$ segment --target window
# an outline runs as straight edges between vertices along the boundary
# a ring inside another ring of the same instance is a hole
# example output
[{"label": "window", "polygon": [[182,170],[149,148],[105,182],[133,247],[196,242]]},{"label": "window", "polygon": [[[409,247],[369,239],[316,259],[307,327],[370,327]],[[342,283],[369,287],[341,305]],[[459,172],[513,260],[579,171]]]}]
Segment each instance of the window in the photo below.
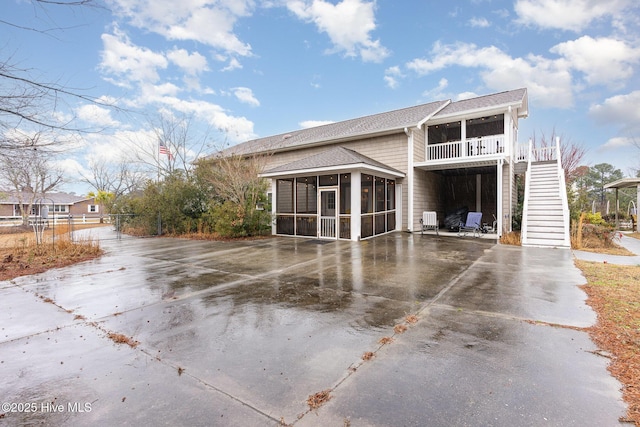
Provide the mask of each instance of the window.
[{"label": "window", "polygon": [[68,212],[68,206],[66,205],[55,205],[54,203],[54,206],[53,211],[56,213],[63,213]]},{"label": "window", "polygon": [[97,213],[99,210],[99,206],[97,205],[88,205],[88,212],[91,213]]}]

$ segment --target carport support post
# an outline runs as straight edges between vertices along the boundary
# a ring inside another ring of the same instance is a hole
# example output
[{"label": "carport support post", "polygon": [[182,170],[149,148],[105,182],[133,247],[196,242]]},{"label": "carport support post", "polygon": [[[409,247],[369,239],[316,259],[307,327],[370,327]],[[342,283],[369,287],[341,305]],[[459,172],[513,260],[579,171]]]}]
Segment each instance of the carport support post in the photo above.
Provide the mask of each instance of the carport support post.
[{"label": "carport support post", "polygon": [[637,185],[637,193],[636,200],[637,198],[636,205],[636,231],[639,232],[640,232],[640,228],[638,225],[638,220],[640,215],[638,215],[640,208],[640,183],[638,184]]}]

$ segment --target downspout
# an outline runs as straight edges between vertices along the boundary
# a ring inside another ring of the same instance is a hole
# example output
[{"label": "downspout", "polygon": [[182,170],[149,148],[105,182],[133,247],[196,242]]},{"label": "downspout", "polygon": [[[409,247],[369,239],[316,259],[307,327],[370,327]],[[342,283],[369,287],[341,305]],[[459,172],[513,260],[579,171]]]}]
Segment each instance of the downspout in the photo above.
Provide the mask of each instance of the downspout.
[{"label": "downspout", "polygon": [[409,131],[409,129],[405,126],[404,131],[408,138],[407,163],[407,187],[408,195],[407,218],[407,230],[412,233],[413,229],[413,210],[414,202],[413,197],[414,185],[413,178],[414,180],[413,154],[414,156],[413,137],[413,131]]}]

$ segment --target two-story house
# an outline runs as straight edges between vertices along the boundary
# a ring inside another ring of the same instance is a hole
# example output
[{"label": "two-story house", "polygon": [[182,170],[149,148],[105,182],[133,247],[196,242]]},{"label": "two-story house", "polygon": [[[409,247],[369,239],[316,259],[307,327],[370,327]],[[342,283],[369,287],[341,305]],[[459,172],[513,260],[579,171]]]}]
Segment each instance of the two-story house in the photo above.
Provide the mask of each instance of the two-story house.
[{"label": "two-story house", "polygon": [[[518,143],[518,121],[528,116],[528,91],[523,88],[460,101],[444,100],[248,141],[225,150],[225,154],[250,155],[269,153],[267,165],[262,176],[271,180],[272,212],[274,216],[273,234],[335,239],[359,240],[394,231],[419,231],[423,211],[435,211],[441,224],[449,213],[461,209],[483,213],[483,221],[492,224],[495,218],[498,236],[509,230],[516,203],[515,173],[524,173],[528,166],[528,145]],[[529,243],[562,247],[562,243],[533,240]]]}]

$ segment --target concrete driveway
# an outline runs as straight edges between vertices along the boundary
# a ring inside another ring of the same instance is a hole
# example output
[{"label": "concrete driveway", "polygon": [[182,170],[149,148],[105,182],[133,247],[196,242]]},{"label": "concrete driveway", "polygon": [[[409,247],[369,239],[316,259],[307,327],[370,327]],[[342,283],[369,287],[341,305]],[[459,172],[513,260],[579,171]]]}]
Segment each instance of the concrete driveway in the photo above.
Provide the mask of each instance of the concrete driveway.
[{"label": "concrete driveway", "polygon": [[[608,359],[598,355],[586,332],[577,329],[593,324],[596,316],[584,302],[585,294],[576,286],[586,281],[573,265],[571,251],[497,246],[482,239],[393,234],[362,242],[322,242],[292,238],[227,243],[168,239],[116,239],[111,229],[92,230],[107,253],[101,259],[0,284],[0,425],[181,425],[274,426],[280,423],[301,426],[614,426],[625,412],[618,384],[606,371]],[[331,397],[320,409],[309,410],[307,397],[328,389]],[[109,340],[108,333],[123,334],[139,343],[135,348]],[[405,333],[394,332],[394,325],[407,326]],[[418,316],[416,324],[405,320],[408,315]],[[366,351],[374,354],[372,360],[362,360]]]}]

